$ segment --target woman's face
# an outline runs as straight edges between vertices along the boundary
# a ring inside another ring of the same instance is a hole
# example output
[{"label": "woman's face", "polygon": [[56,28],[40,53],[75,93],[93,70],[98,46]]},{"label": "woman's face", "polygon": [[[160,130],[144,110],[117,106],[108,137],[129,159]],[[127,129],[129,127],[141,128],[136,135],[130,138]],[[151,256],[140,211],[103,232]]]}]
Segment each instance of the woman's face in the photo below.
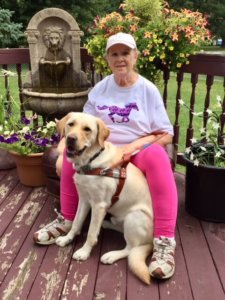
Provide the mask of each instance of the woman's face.
[{"label": "woman's face", "polygon": [[134,67],[136,63],[138,55],[136,50],[134,50],[122,44],[117,44],[111,47],[110,47],[107,53],[107,61],[109,66],[111,70],[115,76],[124,76],[134,71]]}]

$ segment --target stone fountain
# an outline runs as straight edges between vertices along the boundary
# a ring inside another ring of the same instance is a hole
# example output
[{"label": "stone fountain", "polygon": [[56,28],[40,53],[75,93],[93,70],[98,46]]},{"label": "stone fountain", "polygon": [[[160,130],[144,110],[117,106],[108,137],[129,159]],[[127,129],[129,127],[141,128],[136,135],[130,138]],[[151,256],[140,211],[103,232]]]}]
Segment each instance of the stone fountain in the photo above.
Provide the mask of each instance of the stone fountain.
[{"label": "stone fountain", "polygon": [[83,34],[74,18],[64,10],[56,8],[48,8],[40,11],[32,17],[25,32],[28,41],[29,47],[31,66],[31,71],[27,73],[26,80],[23,86],[23,90],[24,106],[25,110],[31,110],[49,119],[59,118],[71,111],[82,111],[83,106],[86,101],[90,86],[85,73],[81,70],[80,47],[80,38]]}]

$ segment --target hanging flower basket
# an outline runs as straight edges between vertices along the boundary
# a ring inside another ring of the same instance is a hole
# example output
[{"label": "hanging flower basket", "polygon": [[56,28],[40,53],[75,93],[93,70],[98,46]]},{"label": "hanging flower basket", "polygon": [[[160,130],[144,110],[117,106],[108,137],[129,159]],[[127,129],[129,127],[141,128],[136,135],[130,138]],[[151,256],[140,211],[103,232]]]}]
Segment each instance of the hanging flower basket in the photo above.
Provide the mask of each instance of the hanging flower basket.
[{"label": "hanging flower basket", "polygon": [[46,177],[43,168],[42,159],[43,161],[43,153],[38,153],[26,155],[22,155],[16,152],[10,151],[10,153],[14,159],[16,164],[17,168],[18,175],[21,183],[27,186],[33,187],[44,186],[46,183]]}]

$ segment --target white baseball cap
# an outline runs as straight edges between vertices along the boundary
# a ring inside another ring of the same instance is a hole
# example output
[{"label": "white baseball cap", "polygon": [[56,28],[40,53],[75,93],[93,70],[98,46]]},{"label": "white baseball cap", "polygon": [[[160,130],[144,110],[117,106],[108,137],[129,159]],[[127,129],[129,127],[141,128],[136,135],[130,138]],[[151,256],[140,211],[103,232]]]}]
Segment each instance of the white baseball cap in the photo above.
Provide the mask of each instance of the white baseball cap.
[{"label": "white baseball cap", "polygon": [[109,37],[107,43],[106,47],[106,51],[111,47],[114,45],[118,44],[122,44],[127,46],[132,49],[133,49],[137,48],[136,43],[132,35],[126,33],[120,32],[116,34]]}]

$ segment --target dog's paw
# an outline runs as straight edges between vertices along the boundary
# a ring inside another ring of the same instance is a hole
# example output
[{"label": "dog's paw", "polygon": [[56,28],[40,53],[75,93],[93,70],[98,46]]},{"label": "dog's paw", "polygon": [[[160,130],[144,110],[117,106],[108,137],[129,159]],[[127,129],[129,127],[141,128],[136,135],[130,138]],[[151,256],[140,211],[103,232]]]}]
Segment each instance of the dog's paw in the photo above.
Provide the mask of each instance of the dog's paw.
[{"label": "dog's paw", "polygon": [[80,248],[79,250],[75,251],[73,255],[73,259],[80,261],[84,261],[87,260],[90,255],[90,252],[85,250],[84,248]]},{"label": "dog's paw", "polygon": [[103,264],[112,264],[117,260],[114,253],[112,252],[107,252],[109,253],[104,253],[106,254],[102,255],[101,259],[100,259]]},{"label": "dog's paw", "polygon": [[65,247],[67,245],[72,242],[72,239],[71,239],[66,236],[61,236],[62,237],[58,237],[56,240],[56,244],[61,247]]}]

